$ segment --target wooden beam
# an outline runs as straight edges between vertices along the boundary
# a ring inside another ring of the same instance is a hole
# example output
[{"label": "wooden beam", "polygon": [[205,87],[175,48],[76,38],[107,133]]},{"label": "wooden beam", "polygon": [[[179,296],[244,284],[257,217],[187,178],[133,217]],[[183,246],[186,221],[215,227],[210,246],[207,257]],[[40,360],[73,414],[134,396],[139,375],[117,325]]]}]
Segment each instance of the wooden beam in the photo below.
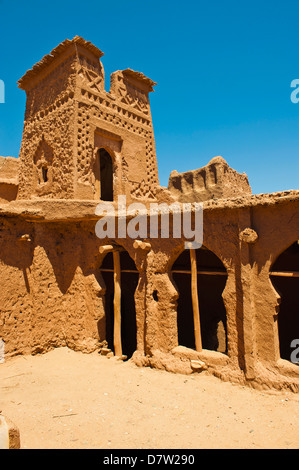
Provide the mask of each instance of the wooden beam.
[{"label": "wooden beam", "polygon": [[[121,273],[132,273],[139,274],[139,271],[138,270],[122,269],[121,268]],[[105,272],[109,272],[113,273],[114,271],[114,269],[108,268],[100,268],[100,271]]]},{"label": "wooden beam", "polygon": [[200,325],[200,316],[198,296],[197,273],[197,269],[196,250],[190,249],[191,273],[191,292],[193,309],[194,329],[195,341],[196,351],[200,352],[202,349],[201,328]]},{"label": "wooden beam", "polygon": [[[227,276],[227,272],[223,271],[207,271],[197,270],[197,274],[204,275],[220,275]],[[191,274],[191,270],[172,270],[172,273],[185,274]]]},{"label": "wooden beam", "polygon": [[298,278],[299,276],[299,272],[297,271],[288,271],[278,272],[274,271],[269,273],[271,274],[269,275],[274,276],[281,277]]},{"label": "wooden beam", "polygon": [[113,251],[114,271],[114,352],[115,356],[122,357],[122,351],[121,330],[121,277],[120,260],[120,256],[118,251]]}]

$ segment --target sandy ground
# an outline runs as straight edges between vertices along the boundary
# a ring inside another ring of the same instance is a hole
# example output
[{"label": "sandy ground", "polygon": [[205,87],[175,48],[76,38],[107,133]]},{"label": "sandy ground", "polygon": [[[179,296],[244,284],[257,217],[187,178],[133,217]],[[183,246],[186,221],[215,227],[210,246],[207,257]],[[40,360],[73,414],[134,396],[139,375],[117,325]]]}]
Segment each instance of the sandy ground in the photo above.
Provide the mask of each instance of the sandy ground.
[{"label": "sandy ground", "polygon": [[125,363],[103,357],[96,353],[88,355],[72,351],[66,348],[60,348],[43,355],[15,357],[0,365],[0,410],[19,427],[21,435],[21,448],[26,449],[219,449],[299,448],[299,396],[291,393],[262,392],[220,381],[214,377],[199,374],[187,376],[146,368],[139,368],[129,361]]}]

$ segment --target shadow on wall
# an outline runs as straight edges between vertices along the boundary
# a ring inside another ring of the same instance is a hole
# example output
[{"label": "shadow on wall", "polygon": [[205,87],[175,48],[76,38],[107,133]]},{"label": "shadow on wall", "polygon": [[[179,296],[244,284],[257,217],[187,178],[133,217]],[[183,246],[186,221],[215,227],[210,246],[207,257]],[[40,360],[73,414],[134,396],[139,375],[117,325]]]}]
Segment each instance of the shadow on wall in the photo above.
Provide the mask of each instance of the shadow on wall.
[{"label": "shadow on wall", "polygon": [[[32,229],[31,225],[25,222],[21,223],[18,221],[11,220],[7,221],[2,219],[0,222],[0,259],[4,265],[18,268],[24,272],[31,266],[33,258],[33,242],[32,244],[33,237],[31,233]],[[1,235],[5,233],[5,237]]]}]

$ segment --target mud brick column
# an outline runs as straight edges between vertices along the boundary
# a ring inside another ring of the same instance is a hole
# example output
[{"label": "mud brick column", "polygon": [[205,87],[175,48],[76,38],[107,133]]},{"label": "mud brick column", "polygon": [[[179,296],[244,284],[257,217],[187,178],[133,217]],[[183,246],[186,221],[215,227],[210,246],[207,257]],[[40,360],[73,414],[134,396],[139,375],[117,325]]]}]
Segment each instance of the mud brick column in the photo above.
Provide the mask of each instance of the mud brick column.
[{"label": "mud brick column", "polygon": [[255,330],[255,309],[253,292],[254,288],[254,273],[252,265],[251,252],[251,244],[255,242],[257,237],[254,231],[251,227],[252,218],[250,208],[244,208],[239,211],[239,237],[240,259],[241,280],[243,299],[242,305],[243,309],[242,313],[243,327],[244,356],[245,370],[245,375],[248,380],[253,380],[255,377],[255,357],[256,359]]}]

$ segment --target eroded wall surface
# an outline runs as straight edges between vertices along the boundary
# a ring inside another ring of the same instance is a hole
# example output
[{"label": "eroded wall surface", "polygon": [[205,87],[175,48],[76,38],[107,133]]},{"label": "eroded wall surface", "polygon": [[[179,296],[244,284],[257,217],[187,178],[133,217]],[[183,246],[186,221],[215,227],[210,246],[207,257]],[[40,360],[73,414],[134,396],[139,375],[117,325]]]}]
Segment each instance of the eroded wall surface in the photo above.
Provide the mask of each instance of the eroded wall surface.
[{"label": "eroded wall surface", "polygon": [[201,202],[212,199],[223,199],[252,194],[247,175],[245,173],[241,174],[229,167],[227,163],[222,157],[218,156],[213,158],[207,165],[201,168],[183,173],[179,173],[175,170],[171,172],[169,179],[168,188],[173,198],[181,202]]}]

